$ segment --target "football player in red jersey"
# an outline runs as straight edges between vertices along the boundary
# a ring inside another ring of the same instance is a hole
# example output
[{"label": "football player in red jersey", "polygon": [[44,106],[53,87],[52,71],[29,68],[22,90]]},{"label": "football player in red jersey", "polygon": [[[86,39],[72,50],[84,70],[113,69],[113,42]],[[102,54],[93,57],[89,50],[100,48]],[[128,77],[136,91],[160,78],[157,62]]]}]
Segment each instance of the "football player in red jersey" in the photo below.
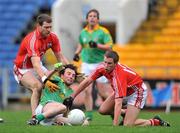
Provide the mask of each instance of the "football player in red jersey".
[{"label": "football player in red jersey", "polygon": [[144,106],[146,100],[147,94],[147,88],[142,79],[137,73],[130,68],[124,65],[119,63],[119,58],[118,54],[114,51],[107,51],[104,58],[104,62],[99,65],[90,76],[85,79],[79,86],[77,90],[70,96],[72,97],[67,98],[67,102],[69,99],[69,105],[71,106],[73,99],[83,90],[90,84],[99,77],[104,76],[109,80],[113,89],[113,93],[109,95],[109,97],[103,102],[98,111],[103,115],[107,115],[114,114],[113,121],[113,125],[119,125],[119,120],[122,112],[122,103],[125,98],[127,101],[127,107],[124,118],[123,123],[124,126],[128,126],[139,125],[143,126],[148,125],[162,125],[169,126],[169,123],[166,122],[161,119],[157,116],[153,119],[148,120],[138,119],[137,118],[140,111]]},{"label": "football player in red jersey", "polygon": [[37,18],[37,26],[35,30],[25,36],[25,37],[22,41],[18,52],[16,57],[14,61],[14,76],[17,82],[26,88],[27,88],[32,92],[31,101],[32,116],[36,115],[35,114],[35,110],[38,105],[41,92],[43,84],[44,84],[53,91],[55,91],[59,87],[47,79],[49,71],[42,65],[42,58],[46,51],[51,48],[55,55],[58,61],[62,62],[67,65],[68,61],[64,56],[61,51],[60,43],[58,38],[52,31],[51,33],[52,24],[52,20],[50,16],[46,14],[40,14]]}]

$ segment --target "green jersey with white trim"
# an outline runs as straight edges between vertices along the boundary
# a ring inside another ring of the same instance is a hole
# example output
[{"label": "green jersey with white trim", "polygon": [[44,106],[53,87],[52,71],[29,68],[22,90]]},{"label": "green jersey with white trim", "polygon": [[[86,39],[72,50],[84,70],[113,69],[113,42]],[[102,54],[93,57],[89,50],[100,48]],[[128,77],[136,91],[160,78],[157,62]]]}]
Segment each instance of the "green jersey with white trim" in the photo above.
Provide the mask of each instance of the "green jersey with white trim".
[{"label": "green jersey with white trim", "polygon": [[42,91],[42,96],[41,94],[40,104],[44,106],[47,102],[54,101],[58,102],[63,103],[64,99],[70,96],[73,92],[73,90],[65,84],[61,78],[57,76],[53,76],[52,79],[58,81],[57,86],[58,84],[59,88],[58,90],[54,92],[50,92],[48,88],[46,86]]},{"label": "green jersey with white trim", "polygon": [[112,38],[108,30],[105,28],[101,26],[97,25],[94,29],[93,31],[89,31],[87,27],[84,28],[81,32],[79,37],[79,41],[82,47],[81,57],[82,61],[82,62],[91,63],[98,63],[103,61],[104,57],[104,55],[106,51],[98,48],[91,48],[89,47],[89,43],[90,41],[94,41],[98,44],[106,45],[110,45],[111,49],[112,47]]}]

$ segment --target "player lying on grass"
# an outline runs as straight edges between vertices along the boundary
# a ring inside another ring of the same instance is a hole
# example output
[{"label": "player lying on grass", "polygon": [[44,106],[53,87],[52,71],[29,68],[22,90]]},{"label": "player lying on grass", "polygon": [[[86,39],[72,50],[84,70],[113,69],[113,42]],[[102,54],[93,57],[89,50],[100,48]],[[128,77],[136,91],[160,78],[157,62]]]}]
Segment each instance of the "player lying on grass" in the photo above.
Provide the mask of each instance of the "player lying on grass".
[{"label": "player lying on grass", "polygon": [[36,125],[40,123],[40,122],[44,124],[44,125],[49,124],[57,123],[60,124],[69,124],[67,118],[63,117],[64,115],[65,117],[69,109],[66,106],[66,101],[64,101],[64,99],[70,96],[73,92],[73,91],[70,87],[74,82],[77,76],[77,69],[74,65],[70,64],[66,65],[60,66],[59,70],[58,75],[52,75],[50,79],[51,81],[52,82],[56,84],[59,88],[58,90],[54,91],[50,91],[50,90],[46,85],[42,91],[42,95],[40,99],[40,102],[35,112],[36,112],[35,118],[32,119],[28,121],[28,124],[31,125]]},{"label": "player lying on grass", "polygon": [[[140,112],[140,111],[144,106],[146,100],[147,94],[147,88],[143,82],[142,78],[134,71],[130,68],[122,64],[118,63],[119,59],[119,58],[118,54],[114,51],[107,51],[104,58],[104,62],[97,67],[92,74],[82,81],[77,90],[71,96],[65,100],[68,101],[68,106],[72,106],[73,99],[83,90],[90,84],[98,78],[102,76],[105,76],[110,82],[113,89],[113,93],[109,95],[109,97],[103,102],[98,110],[100,114],[105,115],[114,114],[113,123],[115,126],[119,125],[119,121],[121,113],[123,99],[126,98],[127,100],[127,108],[125,116],[123,123],[124,126],[130,126],[139,125],[136,123],[138,119],[137,118]],[[155,121],[150,121],[153,122]]]}]

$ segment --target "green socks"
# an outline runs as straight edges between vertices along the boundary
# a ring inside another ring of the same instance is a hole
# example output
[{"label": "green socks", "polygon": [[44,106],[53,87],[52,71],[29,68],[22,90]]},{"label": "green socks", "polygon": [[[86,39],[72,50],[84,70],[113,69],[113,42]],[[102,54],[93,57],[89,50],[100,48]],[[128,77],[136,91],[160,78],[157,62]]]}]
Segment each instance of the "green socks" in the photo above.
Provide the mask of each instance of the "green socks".
[{"label": "green socks", "polygon": [[86,116],[88,120],[92,120],[93,118],[93,112],[91,111],[86,111]]},{"label": "green socks", "polygon": [[45,119],[44,115],[42,114],[38,114],[37,116],[36,114],[36,119],[39,121],[41,121]]}]

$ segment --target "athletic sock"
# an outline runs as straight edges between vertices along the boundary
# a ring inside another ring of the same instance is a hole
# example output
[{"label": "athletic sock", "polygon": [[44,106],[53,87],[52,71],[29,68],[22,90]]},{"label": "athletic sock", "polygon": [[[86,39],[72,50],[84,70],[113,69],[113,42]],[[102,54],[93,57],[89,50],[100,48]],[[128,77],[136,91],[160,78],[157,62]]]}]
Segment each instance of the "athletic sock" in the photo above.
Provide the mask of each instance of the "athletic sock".
[{"label": "athletic sock", "polygon": [[41,121],[45,119],[45,116],[42,114],[38,114],[37,116],[36,114],[36,119],[39,121]]},{"label": "athletic sock", "polygon": [[151,126],[159,126],[160,125],[160,121],[156,119],[150,119],[149,121],[151,122]]},{"label": "athletic sock", "polygon": [[92,111],[86,111],[86,117],[90,120],[94,119],[93,118],[93,114]]},{"label": "athletic sock", "polygon": [[36,118],[36,115],[32,115],[32,118]]}]

